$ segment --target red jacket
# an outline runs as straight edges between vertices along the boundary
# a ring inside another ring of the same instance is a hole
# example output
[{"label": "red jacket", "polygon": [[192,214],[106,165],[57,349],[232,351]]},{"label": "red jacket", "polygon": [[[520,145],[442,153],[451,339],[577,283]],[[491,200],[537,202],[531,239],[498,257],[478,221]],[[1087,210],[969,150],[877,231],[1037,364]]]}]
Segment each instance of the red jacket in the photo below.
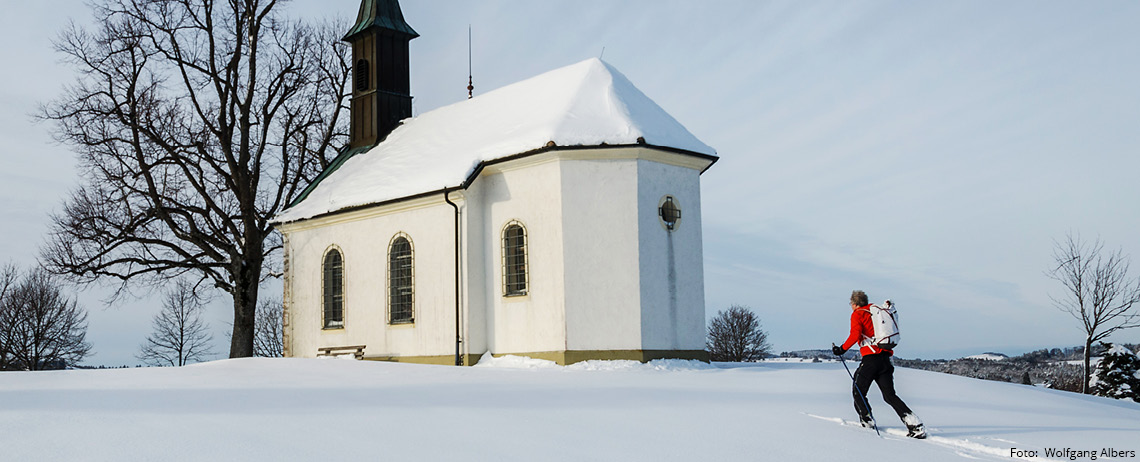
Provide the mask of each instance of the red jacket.
[{"label": "red jacket", "polygon": [[874,338],[874,329],[869,308],[870,304],[853,310],[851,317],[851,327],[849,336],[842,346],[845,351],[856,344],[860,344],[860,354],[864,356],[882,353],[889,355],[893,354],[892,350],[884,349],[866,344],[870,339]]}]

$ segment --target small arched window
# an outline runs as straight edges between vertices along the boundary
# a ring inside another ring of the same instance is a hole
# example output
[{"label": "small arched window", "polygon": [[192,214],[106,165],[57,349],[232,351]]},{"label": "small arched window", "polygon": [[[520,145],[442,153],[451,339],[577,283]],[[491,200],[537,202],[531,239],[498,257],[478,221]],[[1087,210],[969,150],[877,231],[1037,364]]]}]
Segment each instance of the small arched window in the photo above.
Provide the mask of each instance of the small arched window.
[{"label": "small arched window", "polygon": [[365,91],[369,89],[370,69],[368,60],[364,59],[361,59],[356,62],[355,71],[355,86],[357,91]]},{"label": "small arched window", "polygon": [[516,221],[512,221],[504,228],[502,236],[503,280],[503,296],[517,296],[526,295],[528,291],[527,238],[526,231],[522,224]]},{"label": "small arched window", "polygon": [[388,264],[389,312],[389,324],[409,324],[414,322],[413,310],[414,300],[414,266],[413,249],[409,237],[402,233],[394,237],[390,244]]},{"label": "small arched window", "polygon": [[334,248],[326,252],[323,262],[323,327],[327,329],[344,328],[344,323],[344,272],[343,257],[338,249]]}]

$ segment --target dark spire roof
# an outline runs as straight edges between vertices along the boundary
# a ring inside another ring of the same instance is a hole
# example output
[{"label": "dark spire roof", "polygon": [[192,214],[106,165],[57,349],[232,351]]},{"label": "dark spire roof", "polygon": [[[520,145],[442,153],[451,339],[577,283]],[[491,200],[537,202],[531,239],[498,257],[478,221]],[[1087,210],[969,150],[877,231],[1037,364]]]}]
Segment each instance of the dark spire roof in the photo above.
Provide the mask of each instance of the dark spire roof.
[{"label": "dark spire roof", "polygon": [[409,35],[411,39],[420,36],[404,19],[399,5],[398,0],[362,0],[358,18],[355,24],[342,40],[349,40],[354,36],[376,26],[399,34]]}]

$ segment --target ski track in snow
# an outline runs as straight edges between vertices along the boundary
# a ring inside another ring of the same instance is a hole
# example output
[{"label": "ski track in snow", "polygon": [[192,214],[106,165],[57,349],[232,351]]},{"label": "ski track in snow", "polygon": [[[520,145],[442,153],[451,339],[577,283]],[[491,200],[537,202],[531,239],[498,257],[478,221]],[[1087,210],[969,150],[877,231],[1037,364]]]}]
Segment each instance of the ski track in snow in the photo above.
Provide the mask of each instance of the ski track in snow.
[{"label": "ski track in snow", "polygon": [[[1011,448],[1036,450],[1041,453],[1040,448],[1027,447],[1010,440],[995,438],[985,438],[992,441],[1002,443],[1008,443],[1010,447],[997,447],[991,446],[967,439],[959,439],[936,436],[937,428],[927,427],[928,437],[923,441],[952,449],[957,455],[971,459],[980,459],[979,454],[1003,460],[1047,461],[1052,459],[1037,457],[1016,457],[1012,456]],[[803,413],[807,416],[862,430],[864,428],[857,422],[835,417],[826,417],[808,413]],[[885,428],[880,425],[881,437],[885,439],[897,439],[886,437],[887,435],[909,441],[906,430],[898,428]]]}]

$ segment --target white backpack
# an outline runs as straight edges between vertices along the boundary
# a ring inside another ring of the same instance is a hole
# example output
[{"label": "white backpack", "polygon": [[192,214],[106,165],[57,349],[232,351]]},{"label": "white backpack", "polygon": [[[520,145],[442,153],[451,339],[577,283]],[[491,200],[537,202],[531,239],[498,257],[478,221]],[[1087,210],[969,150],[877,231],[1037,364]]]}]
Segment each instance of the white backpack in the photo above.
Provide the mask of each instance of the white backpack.
[{"label": "white backpack", "polygon": [[897,312],[893,304],[890,300],[886,300],[882,306],[871,304],[869,310],[874,330],[874,337],[865,340],[868,345],[883,349],[894,349],[899,342],[900,337]]}]

